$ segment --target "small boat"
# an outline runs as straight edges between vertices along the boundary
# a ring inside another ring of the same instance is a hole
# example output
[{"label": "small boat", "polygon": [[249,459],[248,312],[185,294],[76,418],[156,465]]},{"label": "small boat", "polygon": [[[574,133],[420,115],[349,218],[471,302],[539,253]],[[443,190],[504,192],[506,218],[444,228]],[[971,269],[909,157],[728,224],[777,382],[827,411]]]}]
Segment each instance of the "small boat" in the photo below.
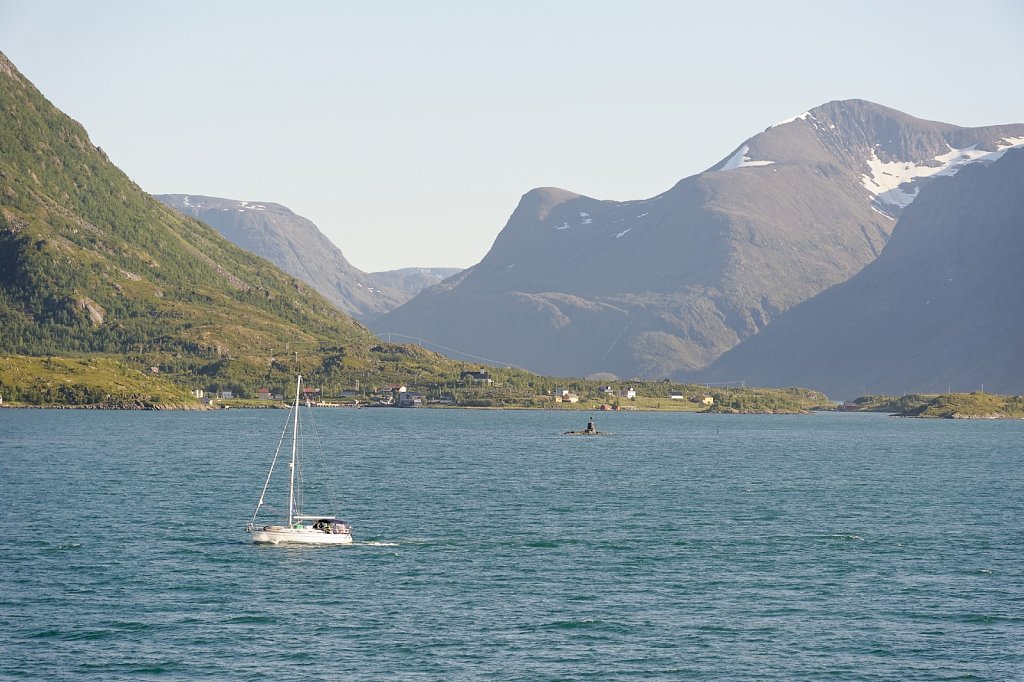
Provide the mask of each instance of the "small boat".
[{"label": "small boat", "polygon": [[570,431],[564,432],[564,435],[598,436],[609,435],[608,433],[598,431],[595,426],[593,419],[590,419],[585,429],[581,431]]},{"label": "small boat", "polygon": [[[331,545],[352,543],[351,527],[347,522],[333,514],[304,514],[300,509],[302,497],[301,482],[301,465],[298,453],[300,397],[302,393],[302,378],[300,374],[297,379],[296,398],[288,419],[291,424],[291,459],[290,463],[288,511],[287,520],[276,525],[257,525],[256,521],[262,507],[288,431],[287,423],[283,432],[252,519],[246,528],[254,543],[269,544],[302,544]],[[296,488],[296,474],[300,474],[299,489]]]}]

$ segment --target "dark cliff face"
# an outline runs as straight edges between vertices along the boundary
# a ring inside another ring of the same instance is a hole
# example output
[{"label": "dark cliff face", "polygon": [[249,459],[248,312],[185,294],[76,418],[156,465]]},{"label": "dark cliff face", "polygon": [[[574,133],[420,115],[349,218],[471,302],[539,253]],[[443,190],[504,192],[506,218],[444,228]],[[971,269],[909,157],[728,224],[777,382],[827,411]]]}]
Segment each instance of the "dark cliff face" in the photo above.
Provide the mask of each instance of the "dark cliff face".
[{"label": "dark cliff face", "polygon": [[1024,150],[1012,150],[990,165],[974,165],[930,184],[903,214],[884,253],[858,275],[781,316],[769,328],[724,355],[698,378],[712,382],[726,376],[761,385],[780,386],[800,385],[817,387],[835,398],[845,399],[868,393],[940,392],[981,390],[1018,394],[1024,390],[1024,283],[1019,271],[1024,258]]},{"label": "dark cliff face", "polygon": [[[411,335],[469,353],[552,374],[583,375],[607,371],[623,377],[680,376],[707,366],[725,351],[767,327],[783,311],[852,276],[882,252],[897,217],[933,176],[1015,143],[1024,143],[1024,125],[970,129],[922,120],[865,101],[831,102],[752,137],[709,171],[683,180],[656,198],[623,202],[603,201],[548,187],[527,192],[481,263],[422,294],[375,323],[376,329]],[[957,157],[950,148],[967,150]]]}]

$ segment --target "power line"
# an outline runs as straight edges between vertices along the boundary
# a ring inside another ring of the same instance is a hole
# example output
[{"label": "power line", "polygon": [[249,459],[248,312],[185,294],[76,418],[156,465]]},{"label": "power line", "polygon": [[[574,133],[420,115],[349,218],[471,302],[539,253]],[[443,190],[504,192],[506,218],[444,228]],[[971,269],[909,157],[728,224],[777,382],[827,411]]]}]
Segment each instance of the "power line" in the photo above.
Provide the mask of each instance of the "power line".
[{"label": "power line", "polygon": [[440,349],[486,363],[493,365],[501,365],[525,371],[531,371],[511,363],[477,356],[461,350],[448,347],[431,340],[393,332],[379,332],[377,336],[381,337],[386,335],[390,344],[390,337],[393,336],[414,341],[419,345],[423,345],[424,342]]}]

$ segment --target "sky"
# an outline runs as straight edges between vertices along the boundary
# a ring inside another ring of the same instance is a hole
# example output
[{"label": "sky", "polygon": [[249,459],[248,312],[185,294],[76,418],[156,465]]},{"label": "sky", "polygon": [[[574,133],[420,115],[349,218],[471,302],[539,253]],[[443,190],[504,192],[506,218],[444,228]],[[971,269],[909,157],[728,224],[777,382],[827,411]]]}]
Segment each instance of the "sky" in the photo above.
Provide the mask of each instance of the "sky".
[{"label": "sky", "polygon": [[164,1],[0,0],[0,49],[56,106],[81,123],[115,163],[147,192],[197,194],[284,205],[315,223],[356,267],[368,272],[407,267],[469,267],[482,259],[523,195],[533,187],[555,186],[599,199],[628,200],[652,197],[729,156],[745,140],[769,126],[833,99],[867,99],[925,119],[970,126],[1023,122],[1024,3],[1005,1],[892,0],[743,2],[605,1],[366,2]]}]

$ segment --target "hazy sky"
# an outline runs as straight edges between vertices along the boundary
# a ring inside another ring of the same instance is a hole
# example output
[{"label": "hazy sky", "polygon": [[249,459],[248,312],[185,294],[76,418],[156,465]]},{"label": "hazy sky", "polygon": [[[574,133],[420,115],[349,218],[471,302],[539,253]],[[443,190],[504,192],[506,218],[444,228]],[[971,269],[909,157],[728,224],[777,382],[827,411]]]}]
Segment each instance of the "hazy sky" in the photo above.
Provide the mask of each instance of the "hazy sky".
[{"label": "hazy sky", "polygon": [[920,117],[968,126],[1023,122],[1024,2],[909,1],[777,2],[567,2],[285,2],[0,0],[0,49],[56,105],[87,128],[94,143],[145,190],[155,193],[187,193],[281,203],[315,222],[356,267],[369,271],[411,266],[468,267],[481,259],[524,193],[537,186],[555,186],[602,199],[647,199],[722,159],[747,138],[773,124],[833,99],[864,98]]}]

